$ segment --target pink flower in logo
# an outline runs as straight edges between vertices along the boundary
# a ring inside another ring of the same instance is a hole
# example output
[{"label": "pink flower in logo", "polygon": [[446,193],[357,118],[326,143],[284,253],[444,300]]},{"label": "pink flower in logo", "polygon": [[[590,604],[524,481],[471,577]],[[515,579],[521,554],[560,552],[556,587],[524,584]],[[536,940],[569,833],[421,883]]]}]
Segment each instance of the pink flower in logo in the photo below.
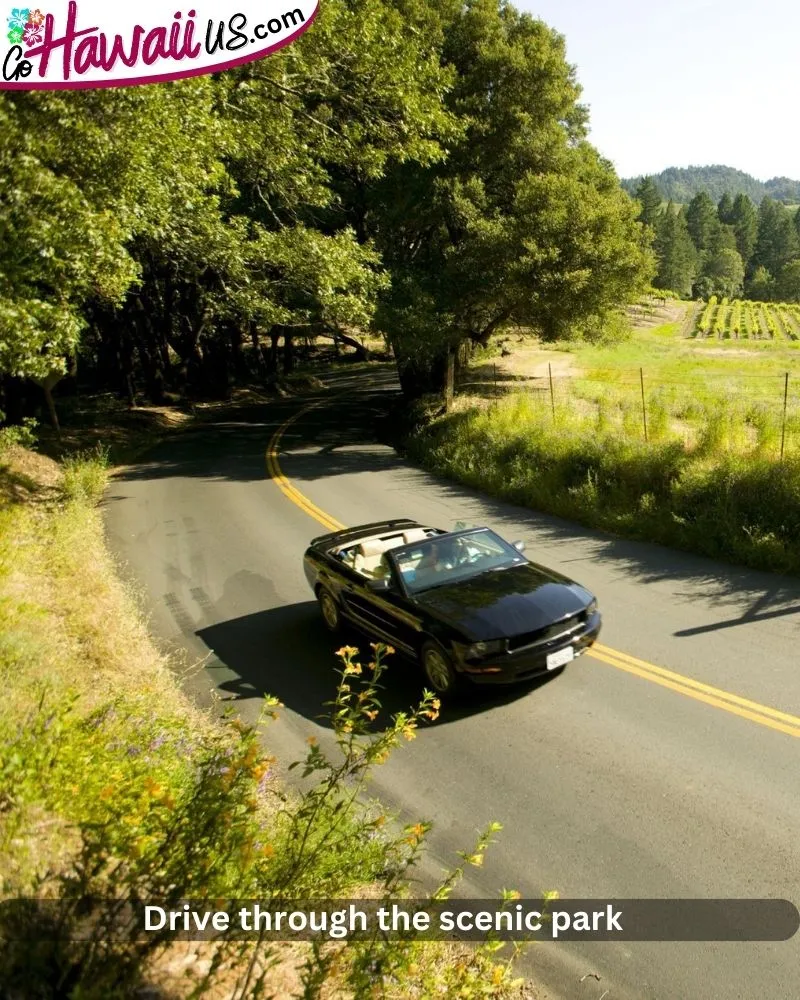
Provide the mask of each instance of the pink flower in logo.
[{"label": "pink flower in logo", "polygon": [[36,9],[29,12],[27,28],[31,25],[38,27],[42,26],[46,18],[46,14],[39,9]]},{"label": "pink flower in logo", "polygon": [[24,37],[25,46],[31,47],[42,43],[43,39],[43,35],[41,27],[30,22],[25,26]]}]

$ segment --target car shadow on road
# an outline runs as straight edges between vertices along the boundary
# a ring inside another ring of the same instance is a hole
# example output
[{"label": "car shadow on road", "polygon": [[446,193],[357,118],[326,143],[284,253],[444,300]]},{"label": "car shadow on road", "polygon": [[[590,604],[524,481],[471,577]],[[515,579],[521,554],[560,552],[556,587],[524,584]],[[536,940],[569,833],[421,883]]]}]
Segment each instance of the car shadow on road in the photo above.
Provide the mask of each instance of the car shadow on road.
[{"label": "car shadow on road", "polygon": [[[323,627],[315,601],[268,609],[209,626],[195,633],[220,662],[218,667],[209,667],[209,673],[223,667],[237,675],[217,685],[222,698],[230,701],[275,696],[289,709],[323,727],[332,728],[330,703],[335,699],[339,677],[337,671],[341,663],[335,651],[345,644],[356,646],[361,652],[360,661],[366,665],[371,653],[368,637],[349,629],[334,638]],[[389,658],[389,668],[383,677],[380,695],[382,710],[375,722],[376,731],[386,727],[393,715],[418,705],[423,695],[423,679],[417,665],[398,654]],[[518,686],[469,691],[455,701],[444,705],[436,725],[448,724],[516,701],[531,694],[544,684],[556,680],[555,674]]]}]

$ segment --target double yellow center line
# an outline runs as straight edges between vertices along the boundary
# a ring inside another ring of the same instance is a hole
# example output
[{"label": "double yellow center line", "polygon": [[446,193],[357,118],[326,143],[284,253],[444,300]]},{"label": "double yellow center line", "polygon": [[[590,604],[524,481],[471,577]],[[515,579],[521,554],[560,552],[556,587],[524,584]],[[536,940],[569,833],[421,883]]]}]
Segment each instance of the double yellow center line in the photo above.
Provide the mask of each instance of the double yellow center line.
[{"label": "double yellow center line", "polygon": [[[592,657],[610,666],[750,721],[793,737],[800,738],[800,717],[766,706],[639,659],[600,644],[595,644],[589,653]],[[329,402],[322,400],[302,409],[280,426],[271,439],[266,454],[267,469],[271,478],[288,499],[331,532],[343,530],[346,526],[315,505],[283,475],[279,462],[279,447],[282,438],[288,428],[307,413]]]}]

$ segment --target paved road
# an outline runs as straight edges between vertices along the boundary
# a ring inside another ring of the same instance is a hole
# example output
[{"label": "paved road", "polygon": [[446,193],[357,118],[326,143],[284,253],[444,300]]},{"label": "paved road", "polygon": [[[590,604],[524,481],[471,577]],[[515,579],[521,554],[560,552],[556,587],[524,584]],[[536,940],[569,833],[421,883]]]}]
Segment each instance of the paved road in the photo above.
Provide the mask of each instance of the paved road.
[{"label": "paved road", "polygon": [[[552,888],[567,897],[781,897],[800,902],[800,739],[767,723],[777,719],[680,683],[667,688],[647,675],[587,656],[544,685],[466,702],[403,749],[380,772],[374,790],[405,817],[434,820],[432,865],[449,863],[491,819],[506,827],[469,889],[476,896],[495,897],[501,887],[515,887],[528,897]],[[157,636],[196,663],[186,682],[202,698],[212,688],[254,718],[263,692],[276,694],[288,708],[268,738],[285,760],[302,755],[306,736],[330,738],[321,707],[334,691],[332,643],[321,626],[301,569],[301,553],[310,538],[324,531],[265,475],[265,449],[276,428],[299,407],[294,401],[239,411],[233,419],[169,440],[113,485],[106,501],[110,544],[140,588]],[[391,393],[390,380],[337,374],[328,379],[331,392],[355,384],[351,392],[309,412],[288,428],[279,446],[282,471],[300,492],[337,520],[351,525],[388,516],[409,516],[447,527],[458,521],[489,523],[510,539],[524,538],[531,556],[578,579],[598,594],[605,617],[604,646],[790,716],[800,715],[800,581],[731,568],[655,546],[625,542],[493,500],[414,470],[370,437]],[[777,944],[565,944],[537,946],[529,959],[551,996],[614,1000],[797,1000],[800,996],[800,940]],[[414,671],[398,660],[388,700],[391,708],[406,707],[420,690]]]}]

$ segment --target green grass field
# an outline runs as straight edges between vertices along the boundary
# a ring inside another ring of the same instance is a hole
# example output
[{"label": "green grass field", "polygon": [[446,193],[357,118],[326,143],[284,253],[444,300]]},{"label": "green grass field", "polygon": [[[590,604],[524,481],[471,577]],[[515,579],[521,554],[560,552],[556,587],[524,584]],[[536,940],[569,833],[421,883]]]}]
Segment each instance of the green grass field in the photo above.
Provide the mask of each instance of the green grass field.
[{"label": "green grass field", "polygon": [[409,444],[409,452],[429,468],[512,501],[632,537],[655,541],[766,569],[800,572],[800,356],[793,341],[698,340],[683,314],[638,330],[624,343],[591,345],[568,342],[536,349],[519,340],[498,359],[494,388],[506,385],[506,394],[461,394],[453,411],[420,429]]}]

